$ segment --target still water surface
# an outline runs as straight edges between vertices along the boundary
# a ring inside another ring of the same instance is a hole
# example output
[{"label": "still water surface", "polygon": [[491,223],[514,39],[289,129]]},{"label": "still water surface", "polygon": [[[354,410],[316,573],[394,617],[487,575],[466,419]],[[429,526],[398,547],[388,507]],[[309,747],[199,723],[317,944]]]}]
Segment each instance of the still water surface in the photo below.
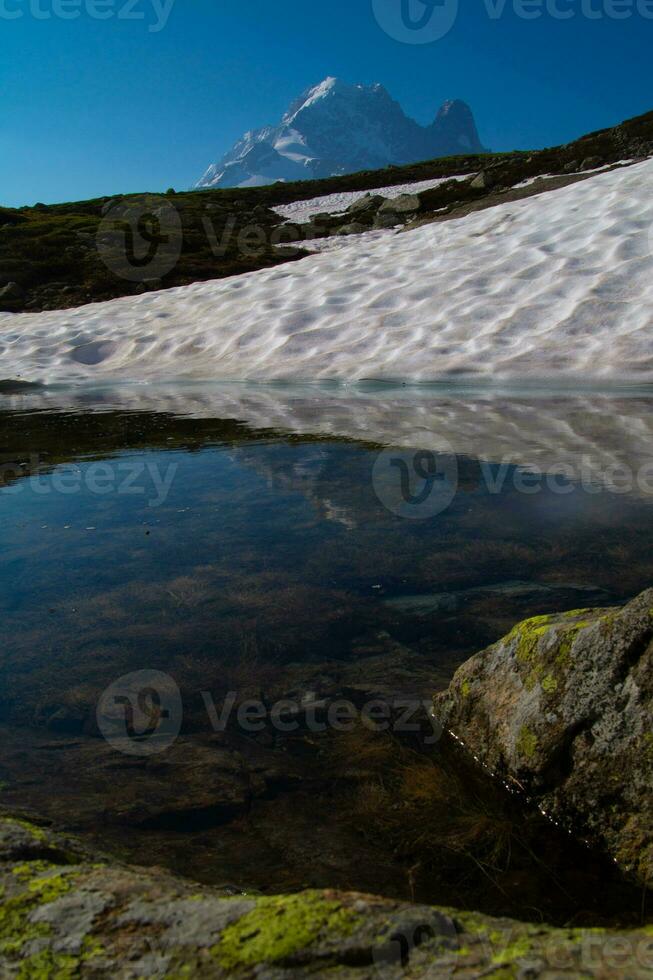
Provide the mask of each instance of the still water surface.
[{"label": "still water surface", "polygon": [[[276,733],[227,737],[212,730],[200,692],[234,690],[270,701],[276,696],[393,694],[428,700],[467,656],[497,639],[524,616],[622,601],[650,585],[653,538],[652,401],[645,392],[544,396],[391,390],[343,391],[188,387],[177,390],[127,389],[6,395],[0,416],[0,610],[4,638],[0,662],[0,720],[5,748],[0,763],[3,802],[39,810],[145,863],[153,859],[205,880],[267,889],[335,884],[465,903],[464,873],[407,872],[421,862],[347,822],[352,800],[321,739],[307,731],[288,739]],[[179,744],[155,759],[128,759],[102,742],[94,718],[99,695],[122,674],[145,668],[167,672],[179,685],[186,711]],[[535,909],[560,902],[554,886],[536,879],[541,871],[523,865],[496,869],[497,887],[489,908],[511,911],[531,898]],[[583,864],[562,919],[597,906],[589,896],[606,870],[557,844],[561,864]]]}]

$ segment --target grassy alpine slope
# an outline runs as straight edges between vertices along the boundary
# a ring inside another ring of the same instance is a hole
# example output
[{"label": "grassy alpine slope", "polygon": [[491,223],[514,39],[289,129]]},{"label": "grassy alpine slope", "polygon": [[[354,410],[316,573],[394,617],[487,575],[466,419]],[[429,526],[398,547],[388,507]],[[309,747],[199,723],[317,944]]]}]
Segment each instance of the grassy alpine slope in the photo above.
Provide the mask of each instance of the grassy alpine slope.
[{"label": "grassy alpine slope", "polygon": [[[193,191],[163,195],[139,194],[47,206],[42,204],[16,209],[0,207],[0,311],[15,312],[64,309],[155,289],[175,287],[263,268],[303,256],[302,249],[277,247],[275,243],[284,240],[277,230],[285,222],[270,208],[328,194],[373,189],[457,175],[484,173],[490,176],[473,187],[471,181],[449,182],[420,195],[420,219],[428,219],[433,212],[463,214],[471,208],[502,202],[507,191],[524,180],[542,175],[569,175],[625,160],[653,155],[653,112],[560,147],[531,152],[444,158],[406,166],[313,181],[276,184],[259,188]],[[162,239],[168,234],[173,248],[178,240],[180,253],[170,270],[165,261],[158,275],[156,264],[148,265],[147,280],[125,278],[120,272],[125,260],[125,232],[150,214],[161,217]],[[170,213],[176,223],[171,231],[164,226]]]}]

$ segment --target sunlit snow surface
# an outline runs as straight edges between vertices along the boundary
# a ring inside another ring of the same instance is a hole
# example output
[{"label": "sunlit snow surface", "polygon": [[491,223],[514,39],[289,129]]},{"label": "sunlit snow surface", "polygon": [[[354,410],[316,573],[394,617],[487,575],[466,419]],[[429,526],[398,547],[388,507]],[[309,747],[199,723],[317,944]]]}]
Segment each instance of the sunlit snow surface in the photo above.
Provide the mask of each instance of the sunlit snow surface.
[{"label": "sunlit snow surface", "polygon": [[653,382],[653,161],[647,161],[549,193],[475,213],[466,217],[362,242],[354,236],[342,248],[255,273],[64,311],[0,316],[0,375],[50,383],[103,379],[151,381],[169,379],[337,380],[343,382],[372,378],[429,381],[466,377],[479,381],[555,378],[566,381]]},{"label": "sunlit snow surface", "polygon": [[468,179],[469,175],[440,178],[374,189],[370,191],[366,190],[335,193],[280,206],[273,209],[281,216],[295,223],[305,223],[318,213],[340,213],[345,211],[348,207],[369,194],[382,196],[388,199],[394,199],[403,194],[416,194],[439,186],[452,180],[461,181]]}]

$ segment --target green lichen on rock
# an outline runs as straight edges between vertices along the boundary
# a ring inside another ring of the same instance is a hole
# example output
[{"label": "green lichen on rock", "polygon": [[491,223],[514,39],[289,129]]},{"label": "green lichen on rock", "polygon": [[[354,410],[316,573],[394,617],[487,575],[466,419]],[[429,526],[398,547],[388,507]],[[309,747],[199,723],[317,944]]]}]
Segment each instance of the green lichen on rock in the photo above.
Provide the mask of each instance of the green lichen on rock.
[{"label": "green lichen on rock", "polygon": [[538,743],[537,737],[525,724],[520,730],[517,742],[517,752],[528,759],[532,759],[536,754]]},{"label": "green lichen on rock", "polygon": [[[72,867],[51,862],[0,859],[0,978],[10,980],[140,980],[150,976],[168,980],[219,980],[294,975],[349,980],[366,980],[377,974],[393,980],[422,980],[443,976],[509,978],[558,975],[561,954],[569,965],[562,975],[622,979],[640,977],[637,954],[650,940],[653,930],[605,931],[605,950],[609,954],[615,941],[630,952],[617,967],[599,957],[586,966],[582,951],[592,930],[567,930],[462,912],[333,891],[317,891],[272,897],[226,898],[216,891],[156,869],[135,869],[115,862],[99,864],[90,857]],[[71,843],[48,830],[47,847],[64,853]],[[418,932],[424,937],[421,946],[410,942]],[[7,827],[0,816],[0,838]],[[539,973],[529,972],[537,962]]]},{"label": "green lichen on rock", "polygon": [[515,656],[521,664],[531,664],[536,656],[540,639],[547,634],[550,615],[539,615],[526,620],[516,625],[506,638],[505,643],[510,645],[516,641]]},{"label": "green lichen on rock", "polygon": [[79,958],[65,954],[54,954],[49,949],[29,957],[22,962],[17,974],[17,980],[79,980]]},{"label": "green lichen on rock", "polygon": [[21,829],[26,832],[35,840],[41,843],[45,842],[47,838],[47,834],[43,829],[24,819],[15,817],[3,817],[3,823],[10,827],[14,826]]},{"label": "green lichen on rock", "polygon": [[523,936],[500,949],[492,955],[492,963],[498,965],[514,964],[528,955],[532,948],[532,944],[526,936]]},{"label": "green lichen on rock", "polygon": [[69,875],[64,871],[41,877],[39,868],[36,876],[27,880],[27,889],[20,894],[3,900],[0,904],[0,954],[20,952],[28,941],[48,934],[48,927],[43,923],[32,924],[29,916],[36,908],[54,901],[69,891],[72,885]]},{"label": "green lichen on rock", "polygon": [[[434,697],[435,716],[491,771],[516,779],[541,808],[589,842],[607,851],[627,874],[642,883],[653,882],[653,828],[651,792],[653,742],[650,719],[653,715],[653,590],[649,590],[621,608],[579,609],[545,617],[537,616],[515,626],[507,636],[461,666],[447,691]],[[474,698],[464,698],[461,688],[465,683],[473,687]]]},{"label": "green lichen on rock", "polygon": [[225,930],[219,944],[214,948],[213,953],[222,966],[227,970],[264,963],[280,963],[289,961],[295,955],[311,946],[323,935],[336,939],[351,934],[359,917],[350,909],[343,906],[341,902],[325,899],[321,892],[309,892],[293,896],[258,899],[257,907]]},{"label": "green lichen on rock", "polygon": [[55,872],[58,866],[51,862],[43,860],[37,860],[30,862],[24,862],[13,867],[11,873],[17,878],[22,881],[32,881],[36,876],[43,875],[49,872]]},{"label": "green lichen on rock", "polygon": [[83,974],[85,965],[92,965],[91,961],[103,955],[104,947],[89,937],[84,941],[83,948],[79,955],[73,955],[66,953],[55,953],[49,948],[28,956],[21,962],[16,975],[18,980],[78,980]]},{"label": "green lichen on rock", "polygon": [[592,609],[587,607],[580,609],[570,610],[562,614],[562,619],[578,619],[593,611]]},{"label": "green lichen on rock", "polygon": [[[555,663],[558,668],[568,667],[570,663],[570,656],[575,640],[581,631],[592,625],[592,620],[579,618],[589,613],[587,609],[566,612],[557,622],[553,615],[543,615],[532,617],[516,625],[508,636],[501,642],[501,646],[513,646],[515,658],[520,664],[529,668],[529,672],[526,676],[525,683],[527,690],[531,690],[544,674],[545,667],[542,641],[546,639],[547,649],[556,644],[557,648]],[[573,619],[579,620],[570,625],[568,621]],[[555,641],[550,640],[553,634]]]},{"label": "green lichen on rock", "polygon": [[587,620],[582,620],[569,627],[562,630],[559,641],[555,661],[555,665],[559,668],[565,669],[569,667],[571,663],[571,655],[574,644],[578,636],[583,630],[592,625],[591,621]]}]

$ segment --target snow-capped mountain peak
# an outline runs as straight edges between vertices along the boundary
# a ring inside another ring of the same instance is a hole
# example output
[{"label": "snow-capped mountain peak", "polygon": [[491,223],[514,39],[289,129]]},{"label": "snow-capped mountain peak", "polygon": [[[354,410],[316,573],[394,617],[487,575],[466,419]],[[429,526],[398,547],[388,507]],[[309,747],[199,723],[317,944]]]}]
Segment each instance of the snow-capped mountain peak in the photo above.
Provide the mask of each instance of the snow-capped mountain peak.
[{"label": "snow-capped mountain peak", "polygon": [[333,93],[339,85],[338,79],[334,77],[329,76],[322,82],[308,91],[305,98],[303,96],[301,104],[295,112],[290,116],[286,115],[283,121],[291,121],[298,112],[313,105]]},{"label": "snow-capped mountain peak", "polygon": [[209,167],[197,187],[257,186],[278,181],[290,181],[323,177],[452,154],[482,151],[472,113],[467,104],[457,101],[445,103],[431,126],[423,127],[408,117],[381,84],[353,85],[331,76],[308,89],[292,103],[279,125],[248,131],[220,161]]}]

